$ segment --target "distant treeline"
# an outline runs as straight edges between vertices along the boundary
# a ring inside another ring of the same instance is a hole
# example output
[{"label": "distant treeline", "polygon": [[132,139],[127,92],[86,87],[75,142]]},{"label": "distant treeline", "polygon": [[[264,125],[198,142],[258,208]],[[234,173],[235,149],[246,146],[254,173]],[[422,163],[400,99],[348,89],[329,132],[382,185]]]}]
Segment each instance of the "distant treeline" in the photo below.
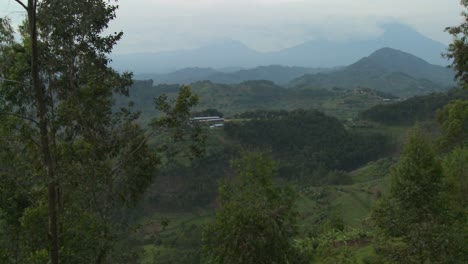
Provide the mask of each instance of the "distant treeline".
[{"label": "distant treeline", "polygon": [[423,121],[433,118],[437,110],[441,108],[449,102],[453,100],[461,99],[468,100],[468,91],[460,89],[453,89],[445,93],[434,93],[427,95],[414,97],[403,101],[385,105],[378,105],[364,111],[359,114],[359,118],[391,125],[410,125],[417,121]]}]

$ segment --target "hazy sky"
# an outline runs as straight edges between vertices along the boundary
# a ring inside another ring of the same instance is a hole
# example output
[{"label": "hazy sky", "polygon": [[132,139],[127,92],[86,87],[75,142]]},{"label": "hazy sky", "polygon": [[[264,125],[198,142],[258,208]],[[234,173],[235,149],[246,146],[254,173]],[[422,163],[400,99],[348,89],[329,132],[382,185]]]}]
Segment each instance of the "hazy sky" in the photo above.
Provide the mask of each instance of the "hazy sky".
[{"label": "hazy sky", "polygon": [[[452,38],[442,30],[447,26],[457,24],[461,21],[460,12],[463,10],[458,0],[119,0],[120,7],[116,20],[111,23],[110,31],[124,30],[125,36],[116,49],[116,53],[151,52],[184,48],[192,48],[228,39],[238,40],[259,51],[270,51],[292,46],[311,39],[322,38],[337,40],[360,39],[367,38],[381,34],[378,24],[395,22],[407,24],[429,37],[447,44]],[[0,16],[9,15],[16,22],[23,16],[14,0],[0,0]]]}]

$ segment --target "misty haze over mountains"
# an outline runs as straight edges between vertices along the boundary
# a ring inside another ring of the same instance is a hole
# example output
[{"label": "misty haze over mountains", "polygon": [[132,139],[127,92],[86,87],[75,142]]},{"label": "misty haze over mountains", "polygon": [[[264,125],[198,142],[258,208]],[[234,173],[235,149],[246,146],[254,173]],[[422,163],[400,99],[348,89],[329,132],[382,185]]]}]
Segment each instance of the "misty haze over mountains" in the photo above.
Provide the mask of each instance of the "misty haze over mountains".
[{"label": "misty haze over mountains", "polygon": [[453,70],[449,68],[431,64],[422,59],[411,54],[390,48],[382,48],[346,67],[338,70],[327,73],[306,74],[294,80],[287,85],[291,88],[306,88],[310,87],[319,88],[330,88],[337,87],[350,89],[360,87],[372,88],[380,91],[405,97],[446,90],[456,85],[454,81],[454,74]]},{"label": "misty haze over mountains", "polygon": [[196,67],[186,68],[173,72],[165,74],[138,74],[133,77],[138,80],[152,80],[154,85],[165,84],[188,84],[200,81],[208,80],[215,83],[234,84],[252,80],[266,80],[271,81],[279,85],[285,85],[297,78],[306,74],[311,74],[323,72],[330,72],[340,69],[338,68],[314,68],[274,65],[270,65],[268,66],[261,66],[249,69],[240,69],[233,71],[227,71],[224,69],[202,68]]},{"label": "misty haze over mountains", "polygon": [[411,54],[390,48],[382,48],[345,67],[325,68],[313,68],[282,66],[278,65],[262,66],[250,69],[245,69],[232,72],[225,72],[208,68],[186,68],[167,74],[146,74],[136,75],[135,78],[141,80],[151,80],[152,85],[163,85],[192,84],[202,81],[208,81],[214,84],[241,84],[255,80],[260,82],[266,81],[292,89],[323,89],[344,88],[348,89],[371,88],[383,92],[399,96],[405,97],[446,90],[456,85],[454,81],[454,71],[447,67],[431,64],[422,59]]},{"label": "misty haze over mountains", "polygon": [[381,48],[388,47],[410,53],[431,63],[445,66],[449,64],[441,55],[447,48],[444,44],[426,37],[408,26],[400,24],[389,24],[381,26],[383,33],[375,38],[356,41],[344,41],[314,40],[289,48],[274,52],[260,53],[237,41],[226,41],[191,50],[179,50],[167,52],[113,55],[113,67],[121,71],[132,71],[137,74],[150,73],[160,73],[169,72],[188,67],[216,68],[214,69],[233,67],[252,68],[263,65],[276,65],[320,68],[341,66],[351,64]]}]

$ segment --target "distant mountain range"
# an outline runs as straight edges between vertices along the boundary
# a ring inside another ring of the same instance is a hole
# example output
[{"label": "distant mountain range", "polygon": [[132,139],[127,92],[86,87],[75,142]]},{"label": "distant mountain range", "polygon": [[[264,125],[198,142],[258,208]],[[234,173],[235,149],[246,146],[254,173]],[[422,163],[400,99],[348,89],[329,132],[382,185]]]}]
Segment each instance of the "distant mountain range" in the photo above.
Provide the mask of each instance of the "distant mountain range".
[{"label": "distant mountain range", "polygon": [[284,85],[305,74],[310,74],[322,72],[329,72],[337,69],[317,68],[294,67],[275,65],[271,65],[269,66],[262,66],[251,69],[244,69],[231,72],[224,72],[210,68],[186,68],[167,74],[143,74],[135,75],[135,79],[140,80],[153,80],[154,85],[163,84],[187,84],[207,80],[218,83],[232,84],[239,83],[250,80],[268,80],[280,85]]},{"label": "distant mountain range", "polygon": [[[165,75],[157,75],[159,82],[167,81],[165,84],[155,85],[153,80],[137,80],[130,90],[130,98],[118,98],[118,106],[127,104],[129,99],[137,102],[146,119],[157,114],[154,109],[153,99],[162,94],[166,94],[171,98],[175,98],[180,88],[180,84],[168,84],[169,81],[182,84],[190,82],[193,92],[199,96],[200,100],[196,110],[215,108],[229,115],[257,109],[279,109],[316,108],[344,119],[356,117],[357,113],[375,105],[392,101],[400,97],[408,97],[442,91],[446,91],[455,85],[453,80],[454,72],[449,68],[431,64],[411,54],[390,48],[382,48],[348,66],[331,70],[278,66],[268,66],[228,73],[224,73],[208,68],[189,68]],[[277,84],[299,74],[304,74],[285,85]],[[204,78],[209,75],[211,80],[197,81],[193,82],[191,80]],[[252,80],[236,82],[242,79]],[[322,71],[317,74],[313,71]],[[218,78],[216,82],[212,80]]]},{"label": "distant mountain range", "polygon": [[376,51],[369,56],[362,59],[340,70],[327,73],[307,74],[292,81],[287,86],[293,88],[331,88],[335,87],[346,88],[352,88],[363,87],[370,88],[404,97],[445,90],[455,85],[454,78],[454,72],[449,68],[431,64],[411,54],[390,48],[384,48]]},{"label": "distant mountain range", "polygon": [[408,26],[399,24],[382,25],[383,33],[377,37],[365,40],[355,41],[337,42],[325,40],[312,40],[296,46],[275,52],[262,53],[251,49],[238,41],[228,41],[190,50],[179,50],[167,52],[113,55],[113,66],[118,70],[129,70],[138,74],[147,73],[157,73],[186,68],[227,68],[232,67],[253,68],[263,65],[276,65],[293,66],[309,68],[323,68],[348,65],[378,49],[388,47],[413,54],[431,63],[445,66],[449,63],[440,56],[446,49],[446,45],[428,38]]},{"label": "distant mountain range", "polygon": [[236,84],[252,80],[267,80],[286,87],[299,89],[308,88],[332,88],[336,87],[349,89],[358,88],[369,88],[404,97],[445,90],[455,85],[453,70],[437,65],[431,64],[420,58],[405,52],[390,48],[382,48],[348,66],[328,69],[324,68],[316,68],[294,67],[274,65],[257,67],[252,69],[244,69],[231,72],[224,72],[210,68],[187,68],[168,74],[148,74],[136,75],[137,80],[153,80],[153,85],[166,84],[189,84],[201,81],[209,81],[222,84]]}]

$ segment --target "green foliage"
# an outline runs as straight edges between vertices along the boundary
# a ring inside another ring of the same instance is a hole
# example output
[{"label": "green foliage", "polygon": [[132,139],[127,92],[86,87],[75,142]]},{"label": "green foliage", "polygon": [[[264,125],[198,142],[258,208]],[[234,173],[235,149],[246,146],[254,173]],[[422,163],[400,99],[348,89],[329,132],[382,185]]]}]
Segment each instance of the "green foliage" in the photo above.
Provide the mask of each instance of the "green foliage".
[{"label": "green foliage", "polygon": [[223,117],[224,116],[223,113],[222,113],[216,109],[208,108],[210,109],[201,110],[203,111],[198,111],[192,114],[193,117],[201,117],[212,116],[216,116]]},{"label": "green foliage", "polygon": [[460,212],[464,212],[466,218],[468,214],[468,149],[458,147],[446,156],[442,163],[444,172],[446,176],[445,180],[447,185],[447,192],[450,198],[449,199],[452,203]]},{"label": "green foliage", "polygon": [[465,247],[468,242],[468,228],[466,224],[468,220],[468,150],[466,148],[457,147],[445,157],[442,164],[445,177],[445,189],[444,194],[446,201],[449,201],[450,213],[454,219],[454,223],[452,223],[450,230],[451,239],[453,240],[452,244],[453,250],[448,260],[455,262],[456,261],[465,259],[468,254],[468,249]]},{"label": "green foliage", "polygon": [[0,48],[4,48],[4,47],[9,45],[14,42],[13,30],[10,24],[11,24],[10,20],[7,18],[1,18],[0,16]]},{"label": "green foliage", "polygon": [[362,258],[361,254],[368,256],[373,256],[372,252],[358,252],[360,248],[366,248],[367,244],[370,242],[372,234],[367,228],[349,228],[345,230],[328,229],[313,237],[308,237],[297,239],[295,241],[295,247],[300,251],[303,256],[307,256],[308,262],[306,263],[350,263],[359,263],[358,259]]},{"label": "green foliage", "polygon": [[[464,88],[467,89],[468,79],[468,65],[467,61],[468,53],[468,23],[466,19],[468,18],[468,13],[466,10],[462,12],[463,19],[464,17],[464,22],[457,26],[447,27],[446,30],[449,34],[453,36],[453,42],[449,46],[448,53],[444,55],[448,58],[453,60],[452,67],[456,72],[456,77]],[[461,0],[460,3],[465,7],[463,8],[468,8],[468,0]]]},{"label": "green foliage", "polygon": [[[6,263],[16,262],[27,263],[40,262],[49,250],[50,235],[47,213],[56,208],[58,217],[59,237],[59,257],[65,263],[107,262],[118,263],[128,263],[128,256],[133,256],[132,247],[123,252],[118,249],[131,231],[131,227],[127,225],[129,208],[135,205],[148,186],[153,182],[155,167],[161,164],[162,157],[178,155],[183,152],[189,158],[200,154],[203,138],[198,129],[189,124],[190,110],[199,100],[188,87],[182,87],[176,96],[173,104],[164,96],[159,96],[155,102],[161,116],[153,120],[149,128],[143,128],[139,121],[139,113],[131,111],[130,106],[114,107],[115,96],[125,96],[132,81],[129,73],[119,74],[108,66],[109,60],[107,56],[123,33],[107,35],[102,33],[115,16],[117,6],[107,1],[39,1],[38,10],[40,80],[46,106],[46,120],[36,120],[38,100],[30,84],[30,40],[26,34],[20,35],[22,42],[16,42],[7,20],[0,20],[0,77],[5,79],[0,80],[0,139],[2,146],[0,150],[0,234],[0,245],[9,245],[0,251],[0,258]],[[44,166],[43,142],[38,141],[46,137],[51,158],[50,166]],[[149,141],[158,135],[158,146],[150,146]],[[45,125],[45,135],[39,133],[40,123]],[[192,142],[181,147],[178,142]],[[50,190],[54,190],[56,195],[50,197]],[[52,177],[45,177],[53,169]],[[47,189],[52,181],[55,187]]]},{"label": "green foliage", "polygon": [[388,158],[388,157],[376,161],[372,161],[360,168],[350,173],[353,181],[356,182],[365,182],[383,178],[389,174],[391,168],[397,160],[394,158]]},{"label": "green foliage", "polygon": [[349,174],[343,171],[331,171],[326,174],[327,175],[323,178],[322,183],[324,185],[347,185],[352,183],[352,180]]},{"label": "green foliage", "polygon": [[[252,81],[235,84],[219,84],[206,81],[194,83],[191,85],[193,92],[199,95],[200,101],[196,109],[198,111],[202,111],[208,109],[216,109],[224,114],[228,118],[247,111],[266,110],[280,110],[278,109],[292,110],[301,108],[306,109],[315,108],[325,112],[330,115],[336,116],[343,119],[356,117],[357,113],[377,104],[381,104],[384,98],[395,98],[393,96],[373,90],[364,88],[352,89],[342,89],[338,88],[326,89],[321,88],[291,89],[284,88],[267,81]],[[135,108],[143,112],[142,118],[145,120],[158,113],[153,109],[151,99],[165,93],[171,98],[174,98],[180,86],[178,85],[164,85],[152,86],[152,81],[135,81],[134,85],[129,89],[130,99],[138,103]],[[121,97],[117,98],[118,105],[126,105],[128,99]]]},{"label": "green foliage", "polygon": [[448,153],[445,157],[442,163],[443,167],[445,188],[444,193],[445,200],[448,201],[450,215],[454,218],[450,231],[451,238],[453,241],[452,246],[454,249],[452,253],[448,259],[454,261],[458,261],[458,259],[465,259],[468,254],[468,250],[466,247],[468,240],[468,229],[466,224],[468,221],[468,163],[466,162],[468,159],[468,150],[464,147],[455,147],[450,153]]},{"label": "green foliage", "polygon": [[272,182],[272,178],[277,172],[277,164],[263,153],[247,153],[241,158],[232,162],[237,173],[236,177],[229,182],[222,184],[219,189],[219,208],[215,221],[207,226],[204,232],[204,250],[209,263],[295,263],[295,255],[292,245],[292,238],[297,232],[296,220],[297,214],[293,207],[295,196],[290,189],[275,187]]},{"label": "green foliage", "polygon": [[[239,147],[222,142],[217,138],[209,134],[206,144],[206,151],[204,155],[193,160],[187,164],[180,161],[175,161],[160,169],[156,181],[148,190],[145,196],[145,202],[150,209],[156,208],[160,211],[168,212],[187,211],[192,211],[196,208],[203,208],[212,204],[216,197],[217,193],[218,180],[231,172],[229,161],[239,156]],[[169,191],[166,185],[170,186]]]},{"label": "green foliage", "polygon": [[[358,135],[349,133],[338,120],[315,110],[296,110],[291,112],[281,111],[261,111],[242,114],[241,117],[252,119],[248,121],[236,123],[232,122],[225,124],[225,131],[228,136],[239,141],[246,146],[256,148],[271,148],[275,157],[281,160],[280,175],[290,178],[302,178],[313,177],[314,172],[320,174],[313,180],[317,184],[323,172],[327,173],[328,170],[347,170],[356,168],[368,161],[378,157],[387,151],[387,141],[385,137],[375,134]],[[343,183],[347,183],[345,177],[342,177]],[[345,176],[337,174],[333,176]]]},{"label": "green foliage", "polygon": [[409,140],[402,153],[399,161],[391,173],[391,182],[389,191],[373,213],[376,224],[383,235],[377,244],[378,252],[393,262],[418,263],[441,263],[457,255],[458,247],[454,245],[454,241],[451,231],[454,222],[448,211],[448,207],[443,195],[444,187],[440,162],[436,159],[434,149],[429,140],[420,129],[416,128],[410,136]]},{"label": "green foliage", "polygon": [[466,131],[468,131],[468,100],[458,100],[452,102],[448,104],[442,109],[437,112],[437,119],[441,127],[441,134],[438,140],[438,144],[440,149],[445,150],[452,148],[455,146],[466,146],[468,141],[468,135]]}]

